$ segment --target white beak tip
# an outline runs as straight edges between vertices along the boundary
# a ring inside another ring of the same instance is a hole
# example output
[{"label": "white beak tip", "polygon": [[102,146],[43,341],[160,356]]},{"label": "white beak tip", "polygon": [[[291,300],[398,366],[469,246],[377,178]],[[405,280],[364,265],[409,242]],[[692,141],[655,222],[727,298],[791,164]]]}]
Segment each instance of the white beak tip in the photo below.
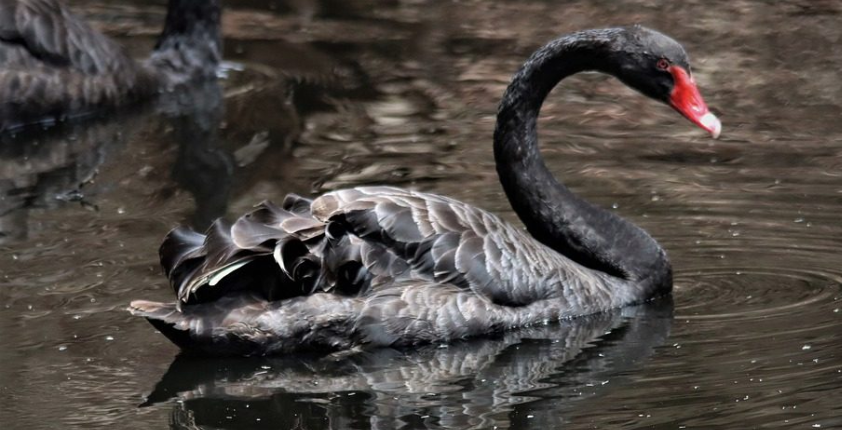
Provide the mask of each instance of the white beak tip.
[{"label": "white beak tip", "polygon": [[722,127],[720,120],[713,114],[708,112],[700,118],[700,122],[702,126],[710,132],[712,137],[716,139],[720,136]]}]

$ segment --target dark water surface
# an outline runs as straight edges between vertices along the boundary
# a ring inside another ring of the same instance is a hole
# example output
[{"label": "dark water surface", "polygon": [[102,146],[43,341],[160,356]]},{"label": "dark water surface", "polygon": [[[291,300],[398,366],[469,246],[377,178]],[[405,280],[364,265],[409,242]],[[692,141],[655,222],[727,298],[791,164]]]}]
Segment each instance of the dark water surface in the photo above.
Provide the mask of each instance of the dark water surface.
[{"label": "dark water surface", "polygon": [[[842,94],[841,3],[834,1],[607,1],[429,2],[249,1],[226,4],[226,79],[135,112],[42,133],[1,137],[0,156],[0,425],[4,429],[65,428],[539,428],[842,428]],[[450,195],[515,219],[496,179],[490,146],[496,105],[511,74],[530,52],[556,35],[572,30],[636,22],[660,29],[683,42],[693,58],[695,76],[708,103],[724,122],[723,138],[715,142],[670,110],[601,75],[576,76],[557,89],[544,106],[540,134],[549,166],[578,193],[641,224],[667,248],[676,272],[673,299],[608,314],[461,343],[399,351],[386,349],[347,355],[212,360],[177,358],[177,349],[145,322],[124,311],[130,299],[170,300],[171,293],[157,265],[157,246],[165,233],[180,222],[202,228],[217,216],[235,216],[260,201],[294,191],[306,195],[358,184],[392,184]],[[162,2],[88,0],[73,3],[78,11],[141,57],[149,50],[164,16]]]}]

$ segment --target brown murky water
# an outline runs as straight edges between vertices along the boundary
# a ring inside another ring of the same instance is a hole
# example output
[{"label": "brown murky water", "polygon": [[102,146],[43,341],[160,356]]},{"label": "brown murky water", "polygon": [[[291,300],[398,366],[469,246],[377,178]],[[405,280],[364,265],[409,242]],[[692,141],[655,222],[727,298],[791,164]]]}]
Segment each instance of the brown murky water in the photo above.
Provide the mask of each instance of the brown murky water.
[{"label": "brown murky water", "polygon": [[[220,82],[116,118],[1,139],[0,158],[0,428],[68,428],[540,428],[842,428],[842,118],[841,3],[833,1],[621,1],[424,2],[250,1],[226,4],[226,76]],[[257,202],[294,191],[305,195],[360,184],[392,184],[450,195],[515,219],[496,180],[490,140],[496,105],[511,74],[533,49],[559,34],[578,29],[636,22],[660,29],[683,42],[693,58],[695,75],[710,106],[724,121],[723,139],[714,142],[671,111],[600,75],[576,76],[557,89],[544,107],[541,134],[548,163],[577,192],[643,226],[668,249],[677,275],[673,299],[609,314],[462,343],[399,351],[387,349],[346,356],[296,356],[267,359],[186,359],[145,321],[130,317],[124,309],[131,298],[168,300],[171,294],[157,265],[156,249],[165,232],[181,222],[203,227],[216,217],[237,215]],[[142,57],[149,50],[164,14],[160,2],[86,0],[75,8]]]}]

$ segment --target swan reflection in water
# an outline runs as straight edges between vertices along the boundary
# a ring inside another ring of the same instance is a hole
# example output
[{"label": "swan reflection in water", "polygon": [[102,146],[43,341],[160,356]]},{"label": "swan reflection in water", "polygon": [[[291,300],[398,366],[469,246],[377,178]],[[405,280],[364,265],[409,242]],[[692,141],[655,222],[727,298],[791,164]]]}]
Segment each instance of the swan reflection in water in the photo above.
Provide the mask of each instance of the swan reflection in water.
[{"label": "swan reflection in water", "polygon": [[642,365],[669,336],[673,309],[672,298],[662,298],[646,304],[549,325],[506,332],[495,338],[459,342],[447,345],[427,345],[410,349],[381,348],[346,354],[321,356],[295,355],[270,358],[207,358],[178,355],[147,398],[145,406],[176,399],[171,416],[171,427],[190,429],[206,426],[217,428],[398,428],[404,426],[440,426],[448,428],[490,428],[494,426],[515,426],[526,414],[511,413],[528,406],[530,427],[554,428],[564,420],[564,413],[583,401],[603,394],[622,384],[627,377],[621,375]]},{"label": "swan reflection in water", "polygon": [[15,135],[5,133],[0,136],[0,244],[23,240],[29,236],[28,214],[31,209],[39,208],[54,209],[69,202],[79,202],[88,208],[97,209],[96,202],[89,196],[98,192],[97,187],[91,183],[96,176],[99,168],[111,154],[119,151],[136,128],[139,119],[135,116],[106,121],[95,120],[72,124],[65,124],[48,130],[28,131]]},{"label": "swan reflection in water", "polygon": [[[25,130],[17,134],[3,133],[0,137],[0,243],[25,240],[29,234],[28,212],[35,208],[55,209],[69,202],[78,202],[90,209],[97,210],[97,196],[115,188],[118,184],[96,183],[95,179],[100,169],[119,158],[118,154],[142,132],[153,127],[155,121],[173,130],[172,137],[165,138],[166,143],[179,142],[178,157],[173,167],[172,179],[195,197],[196,209],[191,222],[199,228],[225,213],[227,194],[232,175],[230,156],[218,149],[218,131],[224,110],[221,86],[215,81],[189,86],[163,96],[154,104],[125,110],[106,116],[62,124],[43,130]],[[160,161],[171,163],[161,156]]]},{"label": "swan reflection in water", "polygon": [[[79,203],[92,210],[98,209],[98,196],[121,186],[95,179],[101,169],[121,170],[117,164],[134,162],[132,155],[161,152],[164,156],[145,157],[146,170],[169,173],[169,181],[156,177],[144,177],[143,190],[122,190],[128,193],[148,193],[151,187],[159,201],[178,198],[177,189],[186,190],[194,205],[183,221],[201,232],[215,219],[225,216],[232,196],[248,194],[262,180],[301,188],[291,151],[298,139],[307,115],[316,112],[332,111],[335,107],[325,102],[336,97],[353,97],[365,99],[370,95],[354,93],[330,79],[333,68],[279,71],[257,63],[225,63],[221,72],[227,78],[181,85],[175,91],[162,93],[154,102],[88,117],[83,120],[52,124],[46,129],[28,128],[0,133],[0,243],[19,242],[30,235],[29,212],[33,209],[56,209],[70,202]],[[299,56],[318,57],[319,51],[298,51]],[[177,147],[174,160],[166,151],[171,146]],[[272,121],[266,121],[265,112],[272,112]],[[360,67],[349,60],[342,65]]]}]

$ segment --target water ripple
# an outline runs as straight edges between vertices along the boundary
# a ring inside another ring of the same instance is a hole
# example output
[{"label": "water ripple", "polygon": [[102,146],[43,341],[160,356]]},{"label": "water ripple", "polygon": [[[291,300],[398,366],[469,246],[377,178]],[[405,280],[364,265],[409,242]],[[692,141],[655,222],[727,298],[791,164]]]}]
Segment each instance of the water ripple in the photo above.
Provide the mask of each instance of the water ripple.
[{"label": "water ripple", "polygon": [[729,320],[754,319],[781,316],[787,317],[794,312],[809,314],[831,310],[834,298],[839,296],[842,279],[842,272],[830,272],[826,270],[785,268],[759,270],[751,266],[745,267],[698,269],[684,272],[677,281],[676,300],[682,303],[677,315],[677,319],[714,319]]}]

